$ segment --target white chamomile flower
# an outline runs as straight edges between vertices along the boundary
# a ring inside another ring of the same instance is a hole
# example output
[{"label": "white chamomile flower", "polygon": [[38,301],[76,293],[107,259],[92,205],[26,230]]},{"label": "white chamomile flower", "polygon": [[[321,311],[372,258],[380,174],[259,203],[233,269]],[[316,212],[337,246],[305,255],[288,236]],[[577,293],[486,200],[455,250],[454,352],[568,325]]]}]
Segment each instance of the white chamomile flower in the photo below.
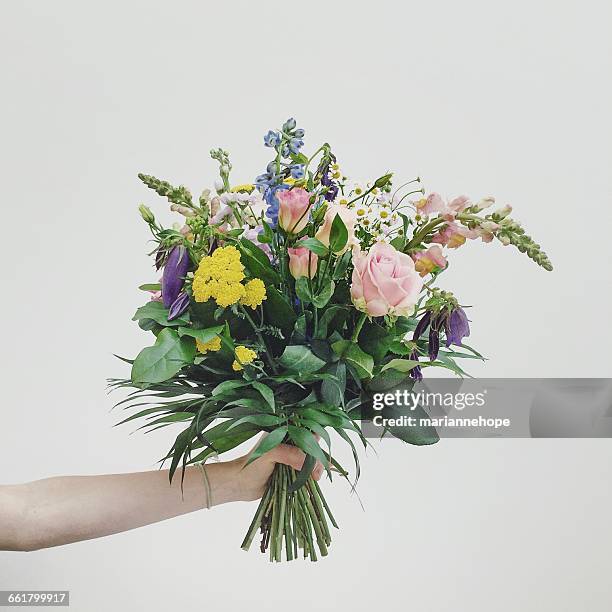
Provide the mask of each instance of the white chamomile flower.
[{"label": "white chamomile flower", "polygon": [[357,216],[358,224],[360,220],[366,218],[368,215],[368,208],[363,206],[364,205],[357,205],[355,208],[355,212]]},{"label": "white chamomile flower", "polygon": [[352,196],[354,197],[358,197],[363,195],[366,191],[367,190],[361,182],[355,182],[352,187],[351,192]]}]

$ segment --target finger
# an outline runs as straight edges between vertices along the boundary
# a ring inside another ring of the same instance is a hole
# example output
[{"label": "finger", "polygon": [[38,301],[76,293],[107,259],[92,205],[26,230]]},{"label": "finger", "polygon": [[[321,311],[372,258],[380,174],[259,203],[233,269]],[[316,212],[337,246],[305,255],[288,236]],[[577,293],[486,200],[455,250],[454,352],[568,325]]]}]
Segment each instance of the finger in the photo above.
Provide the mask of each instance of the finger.
[{"label": "finger", "polygon": [[281,444],[272,451],[272,457],[273,461],[287,465],[297,470],[301,469],[305,460],[305,453],[296,447],[284,444]]},{"label": "finger", "polygon": [[312,475],[315,480],[320,480],[324,470],[324,468],[321,462],[317,461],[314,469]]}]

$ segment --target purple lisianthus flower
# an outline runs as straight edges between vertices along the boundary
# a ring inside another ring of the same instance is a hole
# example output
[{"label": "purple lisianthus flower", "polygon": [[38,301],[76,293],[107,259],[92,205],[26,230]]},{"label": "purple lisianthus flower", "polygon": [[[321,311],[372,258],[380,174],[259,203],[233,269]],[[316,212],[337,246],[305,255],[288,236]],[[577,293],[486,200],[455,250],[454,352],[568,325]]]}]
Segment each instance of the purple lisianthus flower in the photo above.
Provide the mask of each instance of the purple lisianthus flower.
[{"label": "purple lisianthus flower", "polygon": [[[422,370],[421,366],[418,365],[411,369],[409,373],[410,377],[417,381],[421,381],[423,379]],[[416,350],[413,350],[409,357],[411,360],[418,361],[418,354]]]},{"label": "purple lisianthus flower", "polygon": [[463,338],[470,335],[470,329],[468,319],[466,313],[461,307],[458,306],[452,310],[446,319],[445,324],[446,342],[446,346],[449,347],[453,344],[461,346]]},{"label": "purple lisianthus flower", "polygon": [[182,315],[188,310],[190,303],[190,299],[189,295],[185,292],[181,292],[179,295],[169,308],[168,321],[171,321],[178,318]]},{"label": "purple lisianthus flower", "polygon": [[421,336],[430,324],[431,318],[431,311],[426,311],[422,317],[417,324],[413,334],[413,341],[417,341]]},{"label": "purple lisianthus flower", "polygon": [[440,344],[439,330],[432,325],[429,332],[428,347],[428,355],[431,362],[435,361],[438,356]]},{"label": "purple lisianthus flower", "polygon": [[170,308],[178,297],[183,287],[188,269],[190,264],[188,252],[185,247],[181,245],[176,245],[171,251],[165,264],[162,279],[162,295],[163,303],[166,308]]}]

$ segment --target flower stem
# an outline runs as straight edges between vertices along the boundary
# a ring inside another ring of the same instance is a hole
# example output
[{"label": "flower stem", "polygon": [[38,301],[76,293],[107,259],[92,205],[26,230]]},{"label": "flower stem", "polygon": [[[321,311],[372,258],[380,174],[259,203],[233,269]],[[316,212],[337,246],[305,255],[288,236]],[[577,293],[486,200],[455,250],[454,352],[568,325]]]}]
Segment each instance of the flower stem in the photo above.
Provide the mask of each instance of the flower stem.
[{"label": "flower stem", "polygon": [[270,351],[264,338],[259,329],[256,325],[252,318],[247,311],[244,306],[240,305],[238,306],[251,326],[256,334],[258,339],[265,349],[266,353],[265,354],[267,360],[274,374],[277,374],[278,372],[276,365],[272,359]]},{"label": "flower stem", "polygon": [[367,313],[361,313],[358,321],[350,341],[353,343],[356,343],[365,321],[367,317]]}]

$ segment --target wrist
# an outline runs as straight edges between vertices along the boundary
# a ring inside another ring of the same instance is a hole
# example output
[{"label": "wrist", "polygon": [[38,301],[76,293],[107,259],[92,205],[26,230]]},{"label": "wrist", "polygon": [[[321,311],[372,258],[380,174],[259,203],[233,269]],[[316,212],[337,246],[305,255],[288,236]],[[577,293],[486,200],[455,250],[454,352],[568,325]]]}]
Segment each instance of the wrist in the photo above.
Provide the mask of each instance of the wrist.
[{"label": "wrist", "polygon": [[236,465],[235,461],[213,463],[205,464],[204,468],[210,485],[210,490],[211,498],[208,502],[209,507],[242,500],[239,474],[240,466]]}]

